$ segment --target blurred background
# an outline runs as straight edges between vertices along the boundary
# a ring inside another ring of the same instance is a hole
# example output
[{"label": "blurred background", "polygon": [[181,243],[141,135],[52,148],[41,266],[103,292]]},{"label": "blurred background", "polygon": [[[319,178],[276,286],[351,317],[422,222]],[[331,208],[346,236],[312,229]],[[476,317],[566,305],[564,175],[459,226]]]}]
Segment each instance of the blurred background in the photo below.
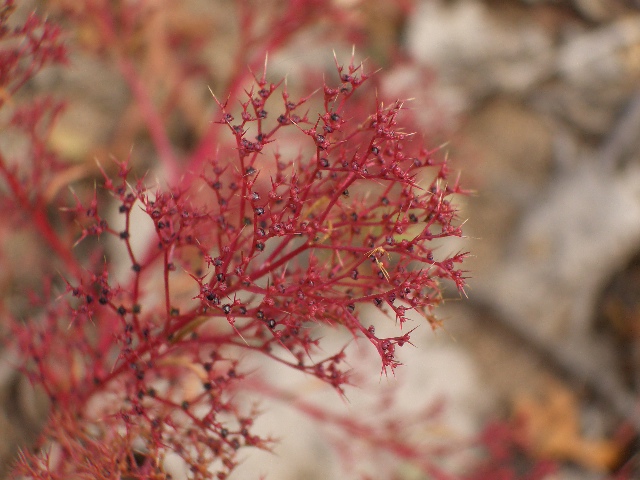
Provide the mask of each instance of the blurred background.
[{"label": "blurred background", "polygon": [[[222,0],[112,2],[116,17],[127,18],[120,10],[142,6],[118,27],[129,34],[106,46],[89,6],[102,2],[18,1],[20,16],[35,10],[69,27],[72,66],[64,71],[44,72],[28,86],[30,95],[45,91],[66,99],[67,107],[50,136],[51,147],[74,166],[77,179],[96,174],[94,158],[127,157],[133,145],[142,170],[152,168],[157,155],[145,127],[144,115],[132,100],[131,88],[113,65],[126,54],[153,98],[172,112],[166,123],[175,151],[189,152],[206,133],[215,108],[206,85],[219,92],[230,79],[247,81],[250,77],[234,69],[261,66],[268,46],[245,40],[260,37],[263,28],[297,29],[269,58],[269,75],[305,84],[312,68],[331,68],[334,54],[347,59],[353,45],[369,71],[381,66],[376,79],[381,98],[412,98],[409,107],[426,142],[433,147],[442,145],[471,195],[458,201],[467,237],[448,249],[470,250],[468,298],[451,298],[439,311],[445,330],[420,329],[416,352],[396,379],[374,379],[384,386],[397,380],[406,394],[406,406],[442,402],[439,433],[457,441],[485,434],[485,446],[502,441],[518,444],[517,455],[480,462],[465,478],[546,478],[561,479],[640,478],[637,436],[640,426],[640,160],[640,2],[633,0],[341,0],[314,2],[306,17],[273,23],[271,19],[286,19],[292,1],[249,2],[244,12],[255,17],[251,36],[244,28],[235,2]],[[283,439],[281,454],[247,461],[237,479],[272,472],[267,478],[334,478],[324,446],[316,437],[287,439],[287,421],[276,415],[263,426]],[[9,459],[16,443],[30,441],[19,426],[37,424],[42,413],[23,382],[6,372],[2,375],[4,408],[0,423],[3,458]],[[554,474],[524,477],[518,468],[543,462],[556,464]],[[3,281],[26,266],[4,265]],[[500,462],[510,465],[512,477],[498,477]],[[408,468],[399,478],[423,478]],[[462,466],[470,459],[462,456],[452,462]],[[233,55],[245,51],[242,61]]]}]

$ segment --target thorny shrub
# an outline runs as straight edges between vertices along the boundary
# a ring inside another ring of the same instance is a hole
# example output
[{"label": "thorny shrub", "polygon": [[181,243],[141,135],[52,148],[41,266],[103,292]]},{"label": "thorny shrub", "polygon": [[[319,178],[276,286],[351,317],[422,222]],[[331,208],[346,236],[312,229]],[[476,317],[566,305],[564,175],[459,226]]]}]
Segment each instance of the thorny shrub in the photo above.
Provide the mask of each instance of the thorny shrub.
[{"label": "thorny shrub", "polygon": [[[7,132],[27,139],[27,151],[16,159],[11,152],[1,152],[3,237],[8,227],[36,233],[44,250],[41,285],[34,287],[29,306],[2,305],[7,348],[18,352],[20,368],[51,400],[50,416],[37,448],[21,453],[14,473],[31,478],[169,478],[164,466],[168,455],[180,457],[191,478],[226,478],[238,463],[238,452],[249,447],[269,449],[272,441],[251,431],[257,411],[237,402],[236,395],[246,374],[241,359],[256,354],[322,380],[342,394],[350,379],[343,349],[322,356],[321,325],[340,327],[377,350],[383,375],[398,367],[397,351],[411,342],[412,329],[405,325],[408,311],[415,310],[435,327],[432,310],[441,300],[441,280],[451,281],[461,292],[464,286],[463,253],[445,256],[434,241],[462,235],[452,196],[462,192],[458,182],[449,180],[449,166],[398,125],[403,102],[386,104],[366,93],[367,73],[352,60],[344,67],[336,61],[338,81],[321,83],[318,94],[293,99],[284,84],[268,82],[266,68],[235,102],[220,96],[215,122],[226,131],[201,159],[202,149],[181,164],[184,176],[158,188],[147,177],[134,177],[130,160],[118,160],[116,169],[101,165],[102,177],[95,189],[74,188],[68,196],[54,187],[69,167],[48,148],[47,137],[62,106],[48,98],[26,100],[16,94],[44,65],[67,62],[59,29],[32,14],[20,28],[6,26],[13,2],[6,0],[0,10],[0,97]],[[397,322],[397,336],[381,337],[359,311],[368,304],[376,307]],[[130,274],[114,279],[114,255],[104,247],[111,236],[123,249]],[[144,218],[154,229],[141,253],[132,245]],[[118,228],[108,216],[109,205],[115,203],[125,228]],[[123,73],[134,76],[129,64],[120,63]],[[156,131],[157,149],[162,150],[162,132]]]}]

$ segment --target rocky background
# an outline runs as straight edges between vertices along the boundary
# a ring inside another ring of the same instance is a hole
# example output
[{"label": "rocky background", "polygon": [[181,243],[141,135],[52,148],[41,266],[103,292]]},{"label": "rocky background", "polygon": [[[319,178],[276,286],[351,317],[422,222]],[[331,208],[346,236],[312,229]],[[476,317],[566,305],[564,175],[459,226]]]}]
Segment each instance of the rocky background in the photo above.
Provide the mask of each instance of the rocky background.
[{"label": "rocky background", "polygon": [[639,160],[640,98],[638,89],[640,50],[640,4],[632,1],[481,1],[425,2],[408,24],[407,45],[413,56],[438,71],[436,88],[458,114],[451,155],[459,160],[464,176],[478,192],[462,207],[468,220],[468,247],[476,256],[468,263],[472,273],[470,301],[456,303],[449,328],[476,364],[481,384],[517,412],[527,411],[532,419],[531,438],[537,453],[570,462],[559,478],[601,478],[619,454],[612,427],[622,421],[639,428],[637,395],[640,384],[639,322],[640,168]]},{"label": "rocky background", "polygon": [[[385,55],[404,55],[404,67],[381,74],[388,94],[409,92],[428,137],[448,143],[445,149],[473,194],[459,203],[468,236],[458,247],[471,251],[468,299],[451,299],[440,312],[446,332],[423,331],[416,358],[398,380],[407,388],[407,407],[419,402],[443,400],[443,424],[455,439],[478,433],[490,420],[500,419],[528,443],[530,458],[557,461],[560,469],[548,479],[600,479],[613,475],[621,465],[640,476],[638,450],[634,437],[640,425],[640,195],[640,1],[630,0],[428,0],[417,3],[411,15],[386,1],[360,2],[359,13],[372,38],[368,54],[384,63]],[[119,77],[89,57],[81,57],[68,77],[45,76],[32,88],[55,89],[73,99],[52,137],[52,145],[78,165],[78,177],[87,168],[81,160],[105,153],[118,155],[129,150],[139,121]],[[42,418],[43,408],[24,382],[3,364],[0,374],[2,409],[0,416],[0,457],[7,466],[17,444],[29,444]],[[247,462],[245,473],[272,472],[267,478],[333,478],[326,450],[313,434],[286,439],[284,433],[280,455]],[[175,5],[162,24],[182,31],[218,28],[217,40],[224,41],[228,2],[193,1]],[[197,125],[214,109],[199,93],[182,99],[185,122],[176,122],[176,134],[189,138],[182,124]],[[307,53],[303,44],[274,60],[273,67],[293,76],[291,64],[300,64]],[[299,419],[266,418],[264,427],[298,430]],[[160,53],[147,68],[169,69],[171,60]],[[24,265],[5,265],[4,282],[13,270],[24,269]],[[79,39],[90,44],[92,31],[80,32]],[[144,143],[137,142],[136,152],[144,157]],[[210,55],[225,56],[219,45]],[[38,5],[24,1],[24,11]],[[420,478],[408,470],[403,478]]]}]

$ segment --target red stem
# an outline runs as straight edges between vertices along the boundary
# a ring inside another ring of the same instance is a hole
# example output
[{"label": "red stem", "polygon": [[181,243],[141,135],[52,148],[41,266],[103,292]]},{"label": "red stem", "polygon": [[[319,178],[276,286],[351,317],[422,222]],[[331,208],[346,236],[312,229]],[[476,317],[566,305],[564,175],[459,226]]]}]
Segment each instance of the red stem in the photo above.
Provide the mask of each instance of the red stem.
[{"label": "red stem", "polygon": [[0,172],[9,186],[19,206],[23,209],[30,215],[37,230],[40,234],[45,244],[54,251],[63,262],[68,269],[76,278],[80,279],[82,275],[82,267],[72,253],[67,244],[64,244],[48,220],[43,208],[41,208],[42,202],[39,195],[33,203],[29,199],[24,189],[14,174],[7,167],[6,159],[0,154]]},{"label": "red stem", "polygon": [[[169,183],[177,180],[180,170],[177,159],[174,154],[173,150],[160,114],[154,105],[148,92],[149,88],[142,81],[131,61],[115,49],[117,57],[117,64],[125,80],[129,86],[141,112],[159,156],[160,161],[165,169],[167,181]],[[120,45],[121,41],[116,33],[113,19],[108,8],[97,7],[94,17],[99,21],[97,26],[104,41],[104,44],[113,46]]]},{"label": "red stem", "polygon": [[118,63],[119,67],[133,94],[137,102],[159,156],[159,158],[166,172],[167,183],[171,183],[178,180],[180,170],[164,125],[161,119],[161,116],[153,104],[148,92],[148,87],[142,82],[133,65],[127,58],[121,58]]},{"label": "red stem", "polygon": [[420,448],[404,442],[397,438],[390,438],[369,425],[357,421],[353,415],[342,415],[334,413],[305,401],[293,397],[291,393],[276,388],[264,382],[254,378],[249,382],[244,382],[255,390],[276,400],[284,402],[298,410],[320,424],[324,425],[331,424],[346,432],[350,437],[359,439],[376,450],[388,451],[398,458],[408,461],[416,465],[432,478],[438,480],[456,480],[453,476],[446,473],[425,458],[425,448]]}]

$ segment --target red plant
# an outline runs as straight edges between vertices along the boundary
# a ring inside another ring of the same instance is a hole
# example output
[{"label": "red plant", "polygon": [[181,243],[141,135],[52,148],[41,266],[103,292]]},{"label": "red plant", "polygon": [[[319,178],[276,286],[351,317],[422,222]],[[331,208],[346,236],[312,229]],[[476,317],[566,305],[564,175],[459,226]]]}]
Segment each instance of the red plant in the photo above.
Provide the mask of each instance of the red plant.
[{"label": "red plant", "polygon": [[[47,136],[60,107],[52,101],[17,98],[18,89],[44,65],[66,60],[57,29],[33,15],[16,31],[5,26],[13,2],[6,0],[0,12],[2,41],[0,83],[3,107],[14,101],[8,128],[29,138],[29,149],[18,162],[10,153],[0,153],[1,205],[16,228],[39,235],[45,251],[31,306],[18,309],[6,301],[2,308],[7,327],[6,344],[19,352],[19,368],[50,397],[51,413],[37,449],[20,454],[15,473],[34,478],[170,478],[164,467],[168,455],[178,456],[192,478],[225,478],[236,467],[238,450],[246,447],[269,448],[271,441],[251,432],[256,409],[248,409],[236,398],[246,374],[241,359],[255,354],[325,381],[343,395],[349,377],[343,349],[321,356],[320,324],[345,329],[356,339],[365,339],[379,354],[382,373],[392,372],[399,364],[397,350],[412,341],[405,324],[407,311],[416,310],[435,328],[432,310],[441,300],[440,279],[450,280],[462,292],[465,277],[459,266],[465,255],[442,256],[435,251],[434,240],[462,235],[451,196],[462,192],[457,182],[448,182],[449,168],[398,126],[404,103],[397,101],[387,105],[365,94],[368,76],[353,58],[345,68],[336,61],[338,81],[324,83],[318,95],[294,99],[283,85],[268,81],[266,67],[250,86],[238,83],[245,75],[237,73],[220,102],[215,124],[227,132],[208,131],[190,156],[175,158],[161,118],[130,63],[120,58],[120,67],[141,107],[159,155],[166,165],[168,187],[150,187],[151,181],[132,172],[134,161],[118,161],[115,173],[105,164],[100,185],[92,190],[80,181],[70,199],[53,187],[68,167],[47,147]],[[359,314],[365,305],[374,305],[397,321],[399,333],[391,337],[378,336],[374,326]],[[275,33],[262,44],[276,47],[284,41]],[[115,202],[122,220],[109,218],[108,206]],[[115,276],[116,267],[124,261],[129,274]],[[107,238],[115,238],[120,247],[105,248]],[[114,27],[100,13],[105,32]],[[11,236],[5,219],[2,236]],[[139,225],[149,225],[149,236]],[[241,87],[248,88],[238,102]]]}]

